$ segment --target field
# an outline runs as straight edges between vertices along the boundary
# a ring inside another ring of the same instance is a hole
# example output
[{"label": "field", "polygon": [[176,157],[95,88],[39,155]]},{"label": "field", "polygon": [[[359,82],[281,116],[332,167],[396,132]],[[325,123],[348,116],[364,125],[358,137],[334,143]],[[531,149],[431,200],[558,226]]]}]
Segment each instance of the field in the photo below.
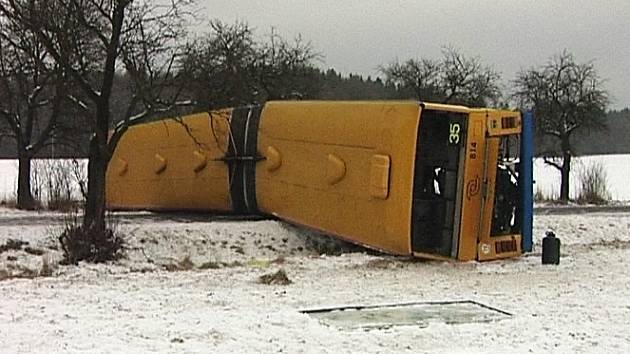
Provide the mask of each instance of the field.
[{"label": "field", "polygon": [[[579,188],[579,176],[581,171],[595,164],[601,164],[605,172],[607,179],[607,185],[613,201],[630,201],[630,183],[627,183],[627,177],[630,172],[630,155],[596,155],[574,158],[571,173],[571,197],[574,198]],[[543,160],[537,159],[534,164],[534,179],[535,181],[534,190],[539,190],[548,196],[559,196],[560,172],[553,167],[544,164]]]},{"label": "field", "polygon": [[[484,353],[489,352],[548,353],[630,352],[630,272],[630,213],[571,210],[539,209],[534,218],[535,252],[511,261],[455,263],[422,261],[379,255],[330,240],[325,236],[276,221],[232,221],[205,215],[118,213],[116,225],[127,238],[126,258],[112,264],[67,266],[56,265],[61,256],[54,236],[63,227],[64,215],[50,212],[30,213],[0,207],[0,247],[16,239],[28,243],[0,249],[0,343],[3,353],[147,353],[279,353]],[[497,322],[454,324],[437,321],[422,325],[364,329],[339,328],[303,314],[300,310],[343,305],[359,305],[452,300],[473,300],[509,312],[512,316]],[[540,236],[553,229],[563,242],[560,266],[540,265]],[[291,284],[262,284],[259,277],[284,270]]]},{"label": "field", "polygon": [[[578,180],[579,171],[595,163],[601,163],[605,170],[612,199],[618,201],[630,201],[630,183],[627,183],[626,178],[630,171],[630,155],[601,155],[593,156],[581,157],[574,159],[572,174],[572,195],[574,197],[579,185]],[[545,165],[542,160],[536,159],[534,167],[535,190],[539,190],[548,196],[559,195],[560,173],[552,167]],[[17,181],[17,160],[0,160],[0,201],[14,198]],[[41,166],[39,170],[49,168],[50,163],[45,160],[39,160],[34,163],[35,166]],[[62,160],[61,164],[68,165],[70,160]],[[85,166],[85,161],[81,161],[81,165]],[[44,177],[40,178],[44,183]],[[74,193],[79,193],[76,189]]]}]

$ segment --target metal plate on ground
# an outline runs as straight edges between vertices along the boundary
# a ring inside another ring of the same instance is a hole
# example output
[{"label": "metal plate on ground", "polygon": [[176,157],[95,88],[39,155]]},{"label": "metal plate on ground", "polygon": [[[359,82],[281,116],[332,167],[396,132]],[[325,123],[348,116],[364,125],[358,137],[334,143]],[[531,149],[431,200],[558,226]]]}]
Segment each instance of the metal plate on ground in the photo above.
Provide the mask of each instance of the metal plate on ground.
[{"label": "metal plate on ground", "polygon": [[425,327],[432,323],[439,323],[454,324],[492,322],[508,318],[513,315],[509,313],[474,301],[464,301],[430,302],[421,302],[398,304],[366,306],[354,306],[307,310],[301,311],[329,325],[345,329],[365,328],[363,329],[386,328],[397,326],[414,326]]}]

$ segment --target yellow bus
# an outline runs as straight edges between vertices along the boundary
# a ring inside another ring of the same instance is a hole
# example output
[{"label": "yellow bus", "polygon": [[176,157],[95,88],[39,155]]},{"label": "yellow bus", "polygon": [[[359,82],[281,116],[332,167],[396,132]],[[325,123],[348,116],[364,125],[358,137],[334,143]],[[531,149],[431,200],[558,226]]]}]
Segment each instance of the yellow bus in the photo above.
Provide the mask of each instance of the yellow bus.
[{"label": "yellow bus", "polygon": [[280,101],[257,106],[202,113],[133,126],[122,138],[111,160],[107,175],[107,202],[110,209],[187,210],[271,215],[288,222],[320,230],[339,238],[387,253],[437,259],[487,260],[517,256],[522,253],[522,193],[519,187],[520,140],[523,120],[518,112],[408,101]]}]

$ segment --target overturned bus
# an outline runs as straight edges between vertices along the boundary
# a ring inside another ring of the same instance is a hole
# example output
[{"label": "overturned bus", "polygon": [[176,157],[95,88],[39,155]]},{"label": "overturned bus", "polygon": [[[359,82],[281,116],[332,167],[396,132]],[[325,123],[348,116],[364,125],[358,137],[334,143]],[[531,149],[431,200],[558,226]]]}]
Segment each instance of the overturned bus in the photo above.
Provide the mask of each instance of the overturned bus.
[{"label": "overturned bus", "polygon": [[207,112],[132,126],[120,141],[107,171],[107,204],[110,209],[181,210],[270,215],[289,222],[320,230],[342,239],[387,253],[437,259],[488,260],[518,256],[531,247],[531,147],[524,148],[523,117],[518,112],[408,101],[282,101],[263,105]]}]

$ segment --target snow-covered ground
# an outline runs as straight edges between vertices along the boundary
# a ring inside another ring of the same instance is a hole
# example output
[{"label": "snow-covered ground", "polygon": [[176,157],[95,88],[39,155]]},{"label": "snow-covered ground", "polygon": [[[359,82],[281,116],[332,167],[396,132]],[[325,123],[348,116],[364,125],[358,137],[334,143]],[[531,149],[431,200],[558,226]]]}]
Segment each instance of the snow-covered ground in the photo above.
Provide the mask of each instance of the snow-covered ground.
[{"label": "snow-covered ground", "polygon": [[[341,255],[320,255],[338,244],[317,233],[273,221],[236,221],[202,215],[181,215],[141,213],[119,213],[117,227],[127,238],[126,257],[114,263],[97,265],[57,266],[61,256],[56,238],[64,224],[65,215],[49,212],[23,212],[0,207],[0,252],[10,239],[29,243],[0,253],[0,337],[0,353],[145,353],[259,353],[276,352],[299,353],[485,353],[489,352],[544,353],[630,353],[630,212],[539,212],[534,217],[535,252],[517,259],[486,263],[453,263],[421,261],[365,253],[362,249],[343,245]],[[514,314],[500,322],[461,324],[431,323],[428,327],[406,326],[367,330],[335,328],[299,312],[320,307],[445,300],[474,300]],[[630,200],[630,185],[626,179],[630,155],[582,157],[575,166],[601,161],[605,168],[614,200]],[[548,230],[554,230],[563,242],[560,266],[540,265],[540,238]],[[13,197],[17,162],[0,159],[0,200]],[[558,173],[538,160],[535,166],[536,186],[547,193],[557,191]],[[284,269],[292,283],[288,285],[267,285],[258,283],[259,276]],[[48,267],[52,269],[52,276],[37,276]],[[11,278],[20,274],[33,279]]]},{"label": "snow-covered ground", "polygon": [[[155,215],[148,213],[119,214],[118,228],[128,236],[127,257],[117,263],[97,265],[55,266],[53,277],[0,280],[0,346],[2,353],[267,353],[271,352],[306,353],[628,353],[630,347],[630,213],[536,214],[534,235],[539,236],[553,228],[563,242],[560,266],[541,266],[538,239],[534,253],[514,260],[485,263],[455,263],[422,261],[367,254],[347,246],[345,254],[321,256],[325,237],[275,221],[231,221],[199,215]],[[368,330],[335,328],[299,312],[304,309],[350,304],[354,305],[437,300],[474,300],[512,313],[513,317],[497,322],[465,324],[430,323],[428,327],[407,326]],[[45,251],[44,255],[32,255],[23,250],[0,253],[0,274],[41,269],[44,258],[50,265],[60,258],[54,235],[63,224],[63,216],[53,213],[27,213],[0,208],[0,246],[11,238],[27,241],[32,249]],[[258,283],[259,276],[284,269],[292,283],[288,285],[266,285]]]}]

